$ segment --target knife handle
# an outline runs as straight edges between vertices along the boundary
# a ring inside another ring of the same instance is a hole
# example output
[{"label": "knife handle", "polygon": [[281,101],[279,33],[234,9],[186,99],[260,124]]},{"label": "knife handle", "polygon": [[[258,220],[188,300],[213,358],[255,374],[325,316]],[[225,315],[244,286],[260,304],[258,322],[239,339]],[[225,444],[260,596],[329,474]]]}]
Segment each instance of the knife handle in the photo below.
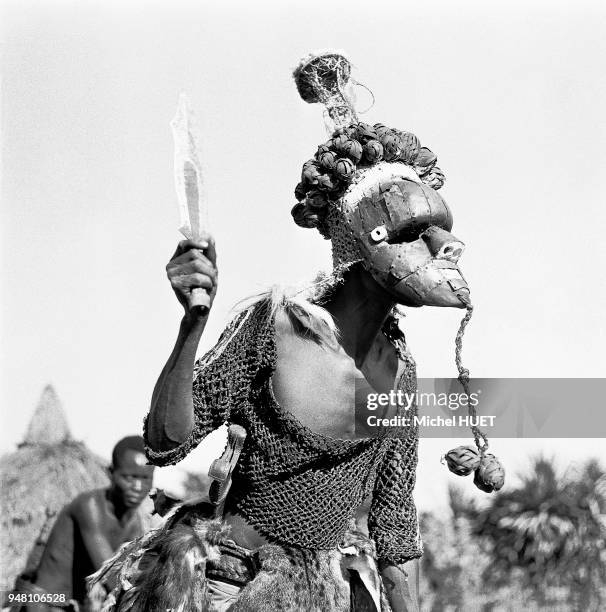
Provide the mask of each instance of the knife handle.
[{"label": "knife handle", "polygon": [[188,299],[188,305],[190,310],[199,306],[202,310],[202,314],[206,314],[210,309],[210,297],[206,290],[199,287],[192,290]]}]

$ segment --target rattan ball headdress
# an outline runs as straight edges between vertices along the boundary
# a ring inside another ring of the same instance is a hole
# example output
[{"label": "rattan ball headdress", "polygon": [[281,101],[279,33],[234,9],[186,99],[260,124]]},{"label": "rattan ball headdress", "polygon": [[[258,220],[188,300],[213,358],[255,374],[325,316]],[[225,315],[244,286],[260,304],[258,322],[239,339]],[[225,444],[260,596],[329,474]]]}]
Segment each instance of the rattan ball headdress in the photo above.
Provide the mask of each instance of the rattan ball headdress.
[{"label": "rattan ball headdress", "polygon": [[320,103],[324,105],[327,127],[332,133],[331,138],[319,146],[315,156],[303,164],[301,180],[295,189],[295,196],[298,202],[292,209],[292,216],[299,226],[307,228],[317,228],[325,238],[331,238],[327,220],[332,205],[339,201],[350,188],[374,167],[379,173],[381,162],[398,162],[409,167],[424,184],[436,190],[441,188],[445,179],[444,174],[436,165],[437,157],[430,149],[421,146],[419,139],[413,134],[377,123],[372,126],[358,120],[352,93],[351,63],[341,52],[326,52],[305,57],[293,72],[297,88],[303,100],[309,103]]}]

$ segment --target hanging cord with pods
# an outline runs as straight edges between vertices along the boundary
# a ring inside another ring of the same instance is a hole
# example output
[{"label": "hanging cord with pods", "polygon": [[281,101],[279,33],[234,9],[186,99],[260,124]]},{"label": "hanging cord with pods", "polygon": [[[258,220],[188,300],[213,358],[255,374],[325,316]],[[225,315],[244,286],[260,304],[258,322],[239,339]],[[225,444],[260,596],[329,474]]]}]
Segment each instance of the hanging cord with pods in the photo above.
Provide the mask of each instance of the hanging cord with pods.
[{"label": "hanging cord with pods", "polygon": [[[470,396],[469,384],[470,378],[470,371],[462,365],[462,346],[463,338],[466,327],[470,320],[473,312],[473,306],[468,304],[466,313],[461,322],[456,335],[455,344],[455,361],[458,372],[458,379],[466,395]],[[473,434],[475,443],[482,456],[487,451],[489,446],[488,442],[487,435],[474,425],[472,424],[470,428]],[[475,420],[477,413],[474,405],[468,401],[468,413],[470,417]]]}]

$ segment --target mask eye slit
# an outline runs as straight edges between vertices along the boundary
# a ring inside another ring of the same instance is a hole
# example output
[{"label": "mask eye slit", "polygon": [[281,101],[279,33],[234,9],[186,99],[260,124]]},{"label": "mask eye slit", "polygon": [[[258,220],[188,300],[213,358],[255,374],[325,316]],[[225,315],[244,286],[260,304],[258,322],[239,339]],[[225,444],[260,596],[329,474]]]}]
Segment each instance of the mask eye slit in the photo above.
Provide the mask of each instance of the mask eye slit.
[{"label": "mask eye slit", "polygon": [[391,244],[396,244],[409,243],[418,240],[423,232],[427,229],[427,225],[423,224],[413,224],[406,227],[397,232],[396,234],[389,238],[388,242]]}]

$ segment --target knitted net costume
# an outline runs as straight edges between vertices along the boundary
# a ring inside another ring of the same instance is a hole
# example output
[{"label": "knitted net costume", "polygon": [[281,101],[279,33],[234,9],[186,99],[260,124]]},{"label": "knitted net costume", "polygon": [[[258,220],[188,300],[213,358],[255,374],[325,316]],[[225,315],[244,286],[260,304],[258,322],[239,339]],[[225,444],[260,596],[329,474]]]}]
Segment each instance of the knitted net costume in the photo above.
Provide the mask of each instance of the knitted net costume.
[{"label": "knitted net costume", "polygon": [[[194,374],[195,427],[189,438],[172,451],[160,452],[147,448],[148,457],[157,465],[173,464],[179,461],[211,431],[226,422],[239,424],[247,430],[247,438],[234,475],[228,504],[236,509],[255,527],[273,542],[309,550],[334,549],[339,546],[357,509],[372,494],[368,525],[380,562],[397,564],[422,555],[415,505],[412,498],[417,460],[418,433],[416,428],[398,430],[398,437],[383,435],[372,439],[341,440],[315,433],[303,425],[277,402],[272,391],[271,377],[276,365],[275,323],[269,299],[263,299],[236,317],[223,333],[216,347],[197,362]],[[398,351],[402,363],[396,387],[412,394],[416,388],[415,365],[406,348],[403,336],[391,318],[383,331]],[[147,441],[147,423],[143,433]]]}]

